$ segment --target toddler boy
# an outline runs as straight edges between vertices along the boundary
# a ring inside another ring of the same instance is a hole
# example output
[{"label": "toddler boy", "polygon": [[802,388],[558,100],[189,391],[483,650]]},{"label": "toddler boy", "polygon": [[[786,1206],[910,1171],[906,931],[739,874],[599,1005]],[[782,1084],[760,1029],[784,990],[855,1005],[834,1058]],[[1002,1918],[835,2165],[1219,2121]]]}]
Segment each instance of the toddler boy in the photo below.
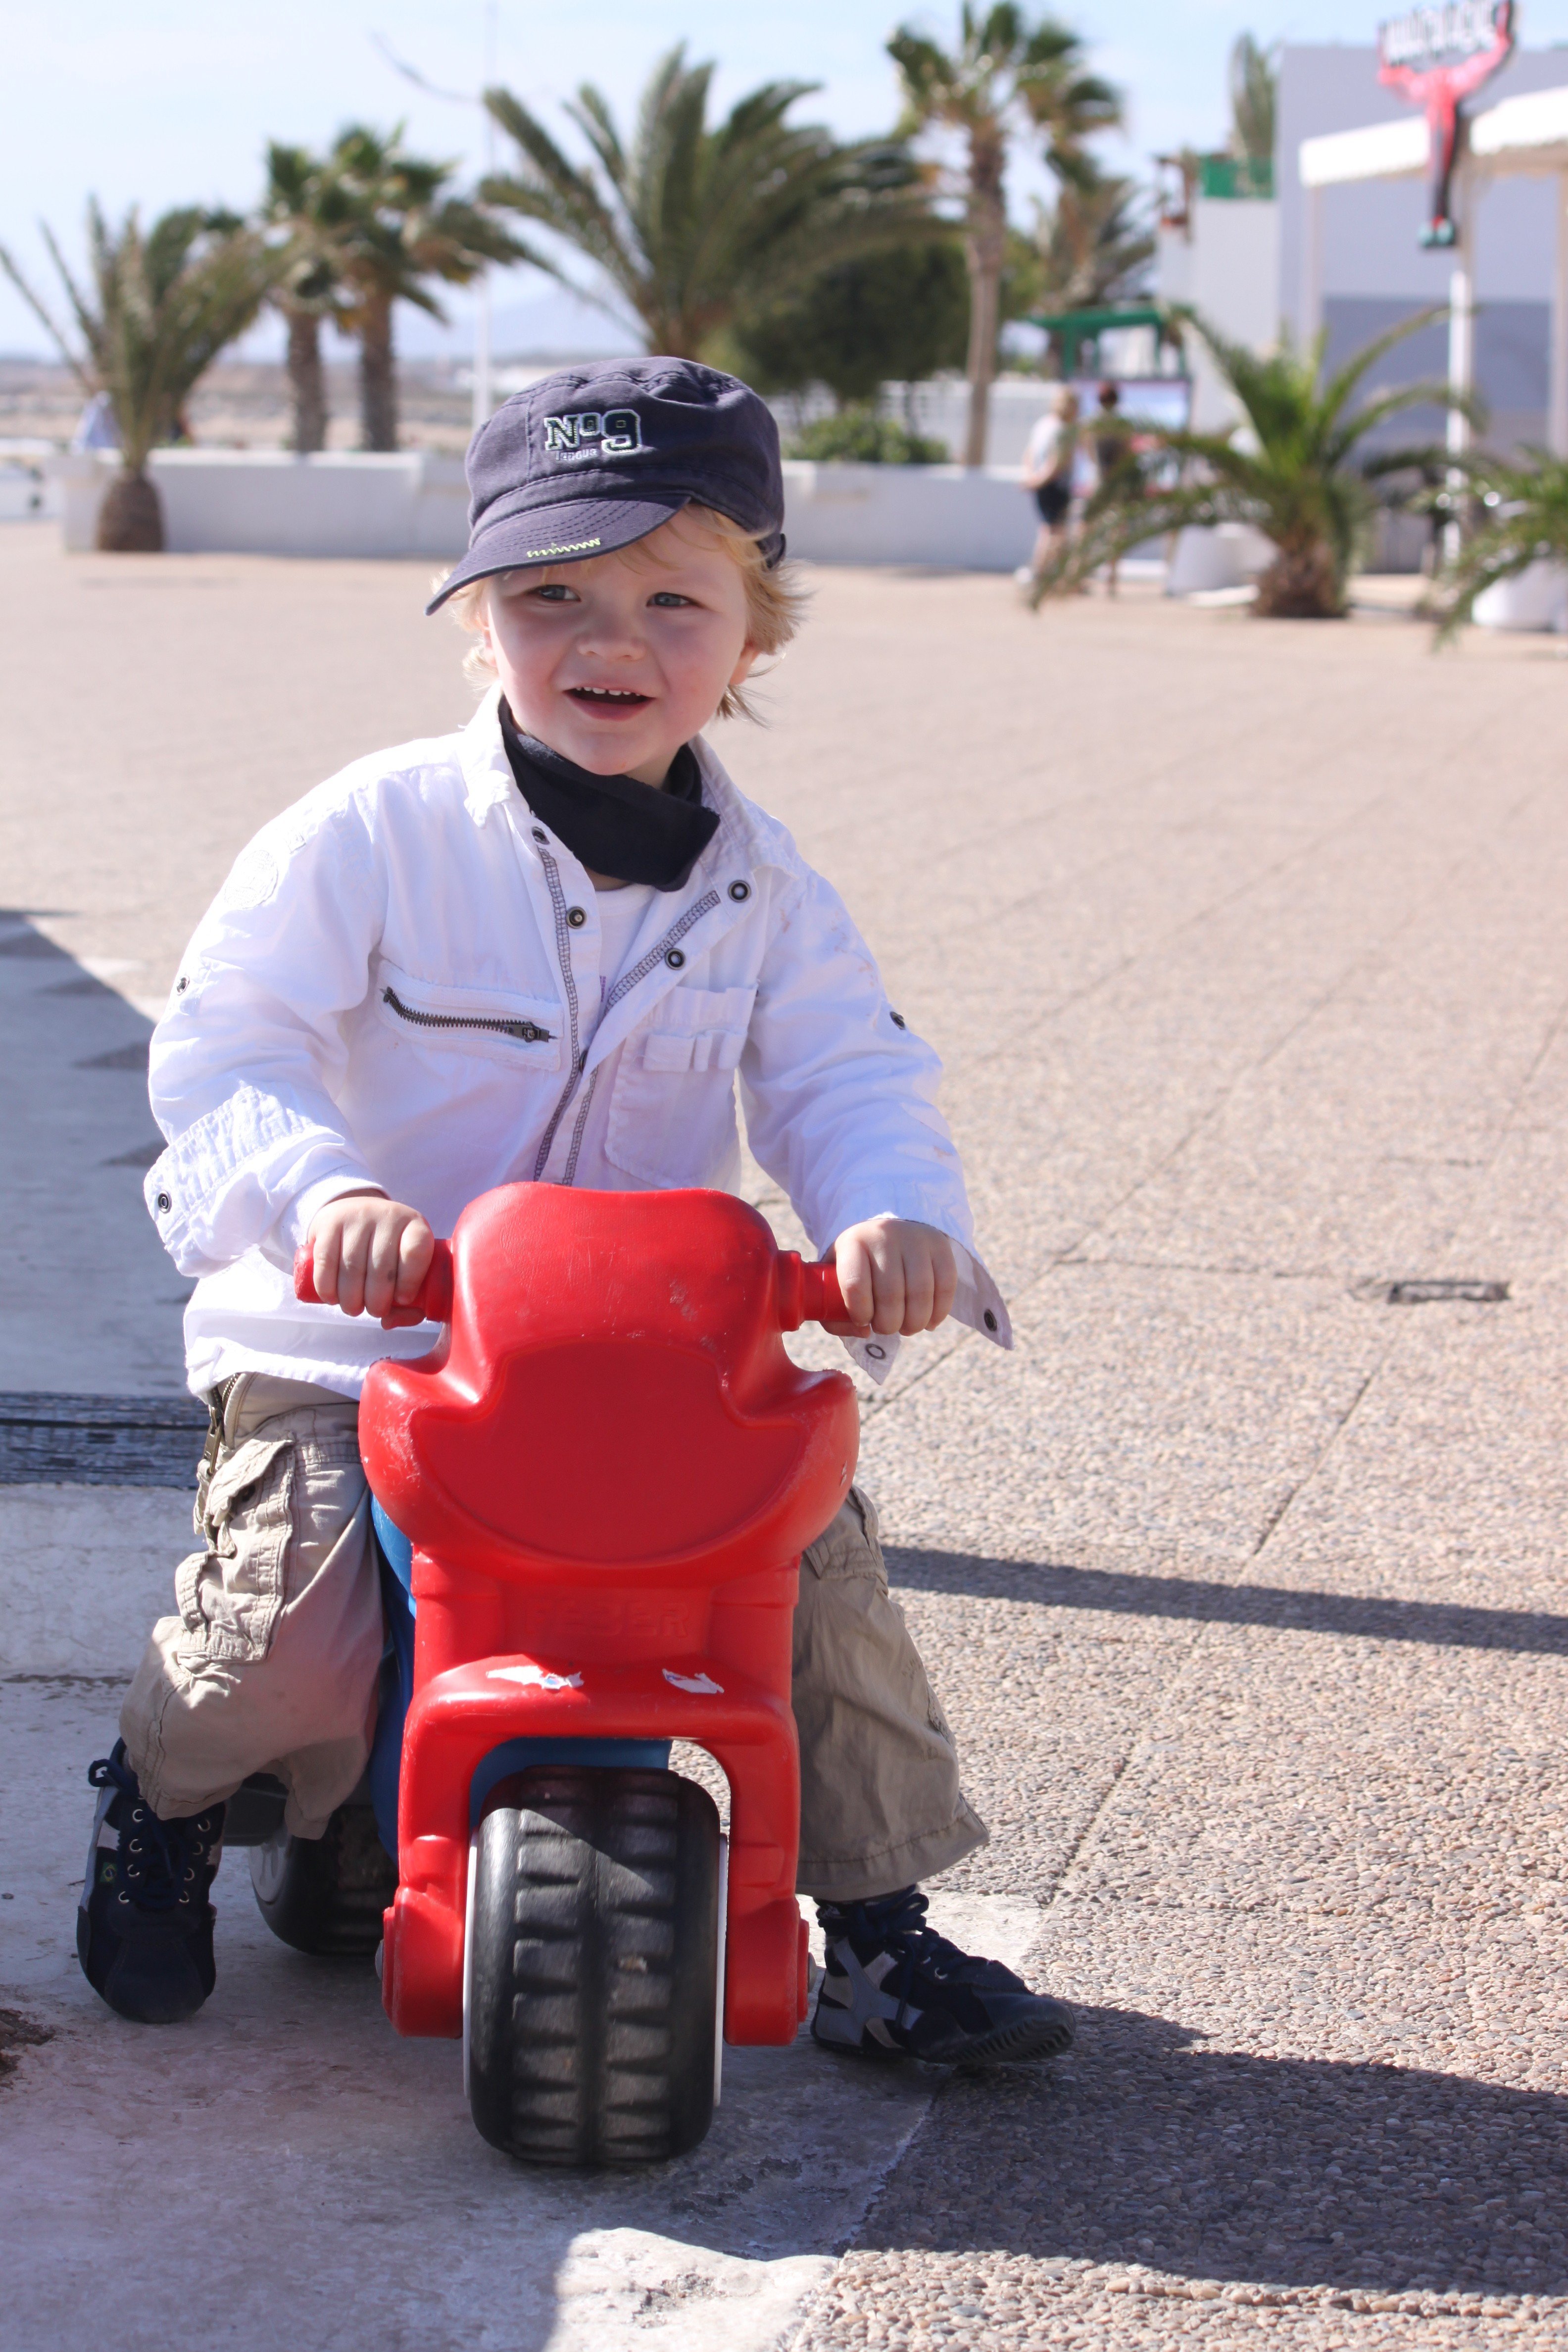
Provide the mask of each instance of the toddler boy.
[{"label": "toddler boy", "polygon": [[[89,1776],[101,1791],[78,1927],[88,1979],[121,2015],[160,2023],[195,2012],[215,1984],[211,1902],[226,1800],[256,1771],[283,1781],[290,1832],[317,1838],[363,1775],[374,1730],[383,1629],[367,1492],[356,1442],[357,1394],[378,1356],[426,1352],[435,1331],[377,1327],[418,1289],[434,1245],[474,1196],[520,1180],[611,1190],[731,1185],[738,1172],[737,1077],[752,1149],[837,1267],[861,1362],[884,1373],[896,1341],[955,1314],[1008,1345],[1005,1307],[975,1259],[958,1159],[934,1103],[938,1062],[887,1003],[873,962],[834,891],[805,865],[784,829],[734,789],[700,730],[739,708],[752,667],[792,635],[799,603],[784,574],[778,434],[763,404],[736,379],[685,361],[652,359],[563,371],[506,402],[470,446],[471,545],[428,609],[454,601],[494,686],[466,730],[360,760],[265,827],[241,856],[190,945],[151,1053],[152,1102],[170,1145],[147,1179],[147,1202],[176,1265],[199,1278],[185,1319],[189,1380],[213,1413],[188,1557],[125,1703],[116,1748]],[[968,1958],[926,1926],[918,1884],[986,1841],[960,1789],[952,1738],[886,1582],[872,1504],[856,1489],[804,1558],[793,1664],[803,1773],[799,1889],[816,1898],[830,1955],[812,2032],[834,2049],[964,2063],[1050,2053],[1071,2040],[1069,2013],[995,1963]],[[295,1302],[289,1267],[300,1241],[311,1250],[321,1308]]]}]

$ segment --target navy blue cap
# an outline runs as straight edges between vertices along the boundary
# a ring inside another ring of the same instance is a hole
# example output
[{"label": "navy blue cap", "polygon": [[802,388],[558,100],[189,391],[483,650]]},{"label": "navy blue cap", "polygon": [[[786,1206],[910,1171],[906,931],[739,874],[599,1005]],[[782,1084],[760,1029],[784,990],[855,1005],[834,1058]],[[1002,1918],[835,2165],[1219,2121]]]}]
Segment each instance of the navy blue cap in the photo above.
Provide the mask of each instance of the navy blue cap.
[{"label": "navy blue cap", "polygon": [[465,463],[470,492],[468,550],[426,609],[432,614],[463,583],[525,566],[565,563],[611,552],[649,534],[691,502],[716,509],[758,540],[771,566],[784,556],[784,499],[779,436],[773,415],[754,391],[732,375],[682,358],[650,357],[589,363],[554,373],[508,399],[473,436]]}]

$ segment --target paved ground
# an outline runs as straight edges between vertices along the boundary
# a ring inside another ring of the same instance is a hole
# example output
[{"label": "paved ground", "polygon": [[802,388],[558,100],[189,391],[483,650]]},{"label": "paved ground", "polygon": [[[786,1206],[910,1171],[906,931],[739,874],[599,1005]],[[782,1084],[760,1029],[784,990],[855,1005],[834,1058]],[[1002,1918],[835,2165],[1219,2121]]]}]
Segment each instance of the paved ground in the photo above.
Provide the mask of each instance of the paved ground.
[{"label": "paved ground", "polygon": [[[910,1349],[866,1421],[865,1454],[903,1592],[995,1837],[943,1892],[952,1918],[1080,2006],[1080,2044],[1054,2068],[952,2084],[847,2074],[808,2050],[737,2058],[719,2129],[697,2159],[636,2184],[541,2182],[494,2159],[468,2133],[448,2051],[390,2040],[364,1975],[316,1970],[271,1945],[225,1865],[218,1997],[176,2038],[118,2026],[79,1986],[64,1943],[91,1756],[178,1531],[179,1497],[153,1487],[24,1485],[0,1490],[8,1649],[0,1994],[18,2013],[4,2102],[7,2304],[25,2352],[95,2336],[110,2275],[125,2344],[268,2343],[528,2347],[1116,2347],[1568,2345],[1563,1486],[1568,808],[1561,761],[1568,676],[1550,641],[1474,642],[1440,662],[1404,621],[1294,627],[1140,602],[1024,615],[1002,582],[836,573],[773,689],[773,727],[722,734],[735,772],[784,814],[862,918],[905,1013],[941,1045],[987,1254],[1013,1304],[1016,1356],[940,1337]],[[417,567],[58,558],[40,531],[0,535],[4,834],[6,1159],[17,1301],[0,1388],[124,1394],[175,1389],[178,1284],[145,1247],[132,1161],[146,1139],[132,1047],[225,863],[256,823],[349,753],[458,719],[468,706],[450,629],[417,619]],[[195,2256],[126,2221],[115,2200],[150,2187],[207,2216]],[[1387,1304],[1390,1284],[1459,1278],[1508,1286],[1496,1303]]]}]

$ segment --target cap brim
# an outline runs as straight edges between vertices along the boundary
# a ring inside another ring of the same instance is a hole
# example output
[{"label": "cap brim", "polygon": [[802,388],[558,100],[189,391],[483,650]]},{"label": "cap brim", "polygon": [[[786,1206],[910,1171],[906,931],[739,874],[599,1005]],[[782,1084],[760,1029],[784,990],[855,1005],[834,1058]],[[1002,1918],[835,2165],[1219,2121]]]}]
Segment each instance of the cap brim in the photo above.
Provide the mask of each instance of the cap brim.
[{"label": "cap brim", "polygon": [[515,570],[579,562],[614,551],[652,533],[690,501],[686,496],[665,500],[587,499],[512,514],[485,525],[465,556],[443,582],[426,609],[426,615],[433,614],[451,595],[467,583]]}]

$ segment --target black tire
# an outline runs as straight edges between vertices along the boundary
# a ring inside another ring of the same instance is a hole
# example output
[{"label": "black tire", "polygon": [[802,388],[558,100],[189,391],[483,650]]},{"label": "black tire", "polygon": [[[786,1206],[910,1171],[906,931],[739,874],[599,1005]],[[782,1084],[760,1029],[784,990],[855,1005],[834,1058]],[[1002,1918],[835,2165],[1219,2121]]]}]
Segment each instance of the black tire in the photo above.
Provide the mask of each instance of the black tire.
[{"label": "black tire", "polygon": [[528,2163],[584,2167],[645,2164],[678,2155],[699,2144],[709,2129],[713,2110],[721,1858],[719,1814],[704,1790],[669,1770],[539,1766],[497,1786],[479,1828],[467,1969],[468,2095],[476,2127],[495,2147]]},{"label": "black tire", "polygon": [[280,1828],[271,1839],[250,1849],[251,1876],[258,1906],[274,1935],[301,1952],[329,1957],[362,1957],[374,1954],[383,1937],[383,1915],[395,1895],[398,1870],[381,1843],[372,1806],[352,1799],[333,1813],[321,1840],[300,1839]]}]

